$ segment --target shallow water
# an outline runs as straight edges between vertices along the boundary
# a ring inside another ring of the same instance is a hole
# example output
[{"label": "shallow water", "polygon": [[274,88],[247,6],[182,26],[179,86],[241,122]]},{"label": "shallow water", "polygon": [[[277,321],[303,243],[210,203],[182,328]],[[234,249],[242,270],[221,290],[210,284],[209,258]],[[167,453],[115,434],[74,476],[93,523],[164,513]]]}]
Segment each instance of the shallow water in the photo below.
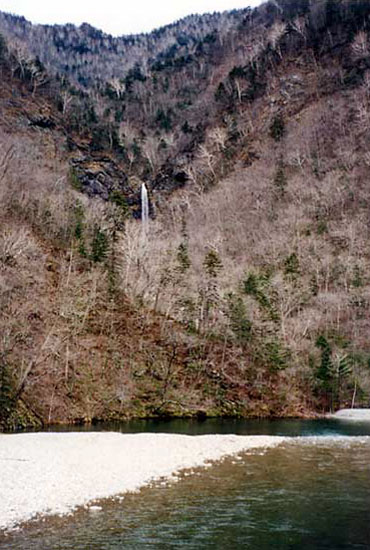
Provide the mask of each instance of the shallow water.
[{"label": "shallow water", "polygon": [[[102,504],[102,512],[95,514],[81,511],[68,518],[56,518],[32,525],[0,541],[0,549],[23,550],[55,550],[176,549],[290,549],[370,549],[370,425],[331,421],[325,422],[279,422],[249,423],[248,429],[272,435],[305,435],[305,437],[294,437],[282,446],[264,451],[259,450],[240,455],[237,459],[228,459],[207,469],[201,469],[182,477],[177,483],[156,485],[124,498],[121,502],[108,500]],[[197,433],[208,433],[209,422],[190,426]],[[247,426],[233,423],[235,433],[246,433]],[[228,434],[230,425],[226,422],[222,425]],[[160,431],[166,431],[162,423]]]}]

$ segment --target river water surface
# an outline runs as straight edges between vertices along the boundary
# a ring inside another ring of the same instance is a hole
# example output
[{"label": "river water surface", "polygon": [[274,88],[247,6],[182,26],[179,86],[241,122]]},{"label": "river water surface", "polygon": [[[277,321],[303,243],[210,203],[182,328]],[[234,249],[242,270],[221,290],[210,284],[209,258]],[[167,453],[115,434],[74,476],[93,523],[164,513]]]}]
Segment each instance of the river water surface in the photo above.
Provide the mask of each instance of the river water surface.
[{"label": "river water surface", "polygon": [[264,451],[260,449],[225,460],[208,468],[185,473],[176,484],[158,483],[135,494],[125,496],[122,500],[103,501],[101,512],[92,514],[82,510],[67,518],[52,518],[28,526],[0,540],[0,550],[106,550],[131,549],[249,549],[253,550],[282,549],[322,550],[370,549],[370,423],[335,421],[209,421],[203,423],[186,421],[158,422],[139,422],[95,428],[129,432],[147,431],[186,433],[192,434],[219,433],[285,435],[290,437],[283,445]]}]

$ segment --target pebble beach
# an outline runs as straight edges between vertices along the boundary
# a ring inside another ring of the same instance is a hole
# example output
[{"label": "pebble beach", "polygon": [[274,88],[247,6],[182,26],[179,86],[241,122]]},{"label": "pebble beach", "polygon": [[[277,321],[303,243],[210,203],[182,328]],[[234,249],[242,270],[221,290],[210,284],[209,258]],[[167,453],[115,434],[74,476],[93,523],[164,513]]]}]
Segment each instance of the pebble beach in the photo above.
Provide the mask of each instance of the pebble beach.
[{"label": "pebble beach", "polygon": [[258,448],[264,449],[278,445],[284,441],[284,437],[256,436],[217,435],[192,436],[172,434],[127,434],[107,432],[73,433],[0,434],[0,530],[13,529],[24,522],[47,515],[67,514],[81,506],[88,506],[96,500],[120,495],[137,490],[155,480],[169,478],[182,470],[201,467],[225,457]]}]

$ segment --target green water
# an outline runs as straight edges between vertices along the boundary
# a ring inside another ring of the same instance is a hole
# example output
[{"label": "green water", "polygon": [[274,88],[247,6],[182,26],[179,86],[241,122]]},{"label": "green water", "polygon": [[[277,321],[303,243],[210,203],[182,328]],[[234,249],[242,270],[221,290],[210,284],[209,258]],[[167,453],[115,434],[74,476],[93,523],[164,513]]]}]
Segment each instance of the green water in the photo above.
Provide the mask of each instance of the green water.
[{"label": "green water", "polygon": [[127,433],[149,432],[154,433],[175,433],[193,435],[216,434],[261,435],[274,435],[295,437],[299,436],[322,435],[347,435],[351,436],[362,435],[370,435],[370,421],[357,422],[332,419],[309,420],[289,419],[285,420],[278,419],[274,420],[260,419],[225,419],[215,418],[202,421],[190,419],[179,419],[161,420],[157,419],[141,420],[134,420],[116,423],[101,423],[96,425],[70,426],[52,426],[46,430],[51,432],[80,431],[113,431]]},{"label": "green water", "polygon": [[[207,433],[213,426],[213,433],[262,433],[272,435],[288,435],[292,438],[277,448],[240,455],[239,459],[228,459],[207,469],[201,469],[181,478],[177,483],[150,487],[137,494],[126,496],[122,502],[107,501],[102,504],[103,511],[94,515],[81,511],[68,518],[52,518],[29,526],[20,531],[0,540],[0,550],[98,550],[141,549],[267,549],[370,549],[370,423],[280,421],[272,422],[230,422],[213,423],[208,421],[200,424],[186,422],[174,424],[181,433]],[[170,431],[171,423],[161,424],[145,425],[145,431]],[[128,426],[121,426],[122,430],[128,431]]]}]

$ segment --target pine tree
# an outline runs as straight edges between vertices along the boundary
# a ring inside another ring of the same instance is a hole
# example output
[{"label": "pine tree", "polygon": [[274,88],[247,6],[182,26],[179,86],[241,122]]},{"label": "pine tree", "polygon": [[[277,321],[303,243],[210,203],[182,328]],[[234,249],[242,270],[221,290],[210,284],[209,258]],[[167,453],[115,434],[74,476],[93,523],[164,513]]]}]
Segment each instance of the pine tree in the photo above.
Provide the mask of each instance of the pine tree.
[{"label": "pine tree", "polygon": [[97,224],[94,229],[94,233],[92,242],[91,247],[91,255],[90,257],[92,261],[97,263],[102,261],[106,259],[108,250],[108,239],[105,233],[101,229]]},{"label": "pine tree", "polygon": [[250,340],[252,325],[247,315],[247,309],[243,300],[240,296],[231,293],[227,295],[227,315],[229,319],[230,327],[238,343],[242,345],[247,343]]},{"label": "pine tree", "polygon": [[13,382],[12,377],[11,377],[8,364],[6,362],[5,358],[0,356],[0,426],[5,426],[6,422],[14,408],[15,404],[15,394]]},{"label": "pine tree", "polygon": [[274,186],[281,198],[282,197],[286,194],[285,193],[287,185],[287,180],[285,172],[285,168],[282,159],[280,159],[274,177],[274,181],[273,179]]}]

